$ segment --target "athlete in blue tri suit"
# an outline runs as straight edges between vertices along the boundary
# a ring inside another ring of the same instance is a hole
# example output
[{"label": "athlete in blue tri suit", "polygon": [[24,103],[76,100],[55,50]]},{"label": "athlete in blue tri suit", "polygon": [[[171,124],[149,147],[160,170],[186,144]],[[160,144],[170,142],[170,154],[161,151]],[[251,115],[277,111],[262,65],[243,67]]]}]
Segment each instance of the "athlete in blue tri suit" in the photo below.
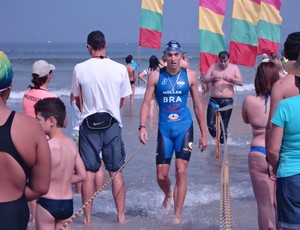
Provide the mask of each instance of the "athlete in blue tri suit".
[{"label": "athlete in blue tri suit", "polygon": [[[193,122],[191,114],[187,106],[187,98],[190,91],[193,102],[195,115],[201,132],[201,137],[199,140],[199,146],[203,152],[207,146],[207,135],[205,127],[205,122],[203,109],[201,104],[198,86],[198,80],[195,72],[184,68],[179,67],[182,56],[182,49],[179,43],[173,40],[166,44],[164,51],[167,61],[167,66],[158,71],[154,71],[150,74],[140,114],[139,139],[142,144],[146,144],[148,137],[146,126],[151,99],[154,93],[159,107],[159,118],[156,156],[157,180],[159,186],[165,195],[163,206],[169,212],[171,200],[173,196],[175,209],[174,212],[174,223],[178,225],[181,221],[181,214],[187,190],[186,172],[192,149],[193,141]],[[173,193],[171,189],[171,181],[168,175],[172,157],[174,150],[176,157],[175,165],[176,173],[176,182]]]}]

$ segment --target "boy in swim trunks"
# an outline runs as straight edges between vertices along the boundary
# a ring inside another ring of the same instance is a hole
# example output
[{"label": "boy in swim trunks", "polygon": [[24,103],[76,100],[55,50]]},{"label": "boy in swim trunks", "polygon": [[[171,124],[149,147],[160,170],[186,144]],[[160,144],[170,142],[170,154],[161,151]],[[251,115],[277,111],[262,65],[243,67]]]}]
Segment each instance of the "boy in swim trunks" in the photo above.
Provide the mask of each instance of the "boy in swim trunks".
[{"label": "boy in swim trunks", "polygon": [[[232,106],[233,102],[234,90],[234,85],[243,86],[243,79],[238,66],[233,64],[229,63],[229,59],[230,55],[227,51],[221,51],[218,56],[219,62],[212,65],[210,67],[204,76],[203,82],[210,85],[210,98],[207,110],[207,124],[210,135],[215,138],[217,134],[216,133],[215,116],[215,112],[217,108],[221,108],[229,106]],[[227,139],[227,130],[229,122],[231,116],[232,108],[227,110],[220,112],[224,125],[225,138],[223,137],[223,129],[220,134],[220,143],[223,144],[225,139]]]},{"label": "boy in swim trunks", "polygon": [[[75,142],[64,134],[62,128],[64,127],[66,116],[66,111],[64,103],[58,98],[46,98],[38,101],[34,106],[37,120],[39,121],[45,133],[50,138],[48,142],[51,150],[51,172],[50,187],[48,193],[37,199],[36,218],[36,229],[58,229],[66,220],[72,216],[73,212],[73,195],[71,187],[71,183],[77,183],[85,179],[86,173],[82,160],[78,152]],[[71,228],[70,224],[67,229]]]},{"label": "boy in swim trunks", "polygon": [[[202,136],[199,140],[199,146],[203,152],[207,146],[207,138],[204,115],[200,99],[198,88],[198,80],[195,72],[189,69],[181,68],[182,49],[179,43],[175,41],[171,41],[165,46],[164,54],[168,65],[158,71],[152,71],[148,79],[147,87],[140,113],[139,139],[142,144],[146,144],[148,137],[146,129],[146,124],[150,107],[150,103],[154,92],[159,106],[159,118],[157,144],[156,159],[157,181],[159,186],[164,193],[165,197],[163,202],[163,206],[168,213],[170,208],[170,204],[172,197],[174,200],[174,224],[181,224],[181,214],[187,190],[187,183],[186,176],[188,164],[191,154],[193,142],[193,123],[191,114],[187,106],[187,102],[189,91],[193,100],[195,114]],[[172,157],[174,150],[176,157],[175,167],[176,169],[176,181],[173,193],[171,189],[171,181],[168,175]]]}]

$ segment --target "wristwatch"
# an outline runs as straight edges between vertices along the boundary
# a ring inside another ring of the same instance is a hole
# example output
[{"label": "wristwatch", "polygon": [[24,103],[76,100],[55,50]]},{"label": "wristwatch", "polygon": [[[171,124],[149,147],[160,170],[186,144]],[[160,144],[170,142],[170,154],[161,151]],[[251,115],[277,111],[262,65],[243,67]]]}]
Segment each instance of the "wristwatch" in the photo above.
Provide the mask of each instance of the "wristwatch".
[{"label": "wristwatch", "polygon": [[139,125],[138,128],[139,132],[141,128],[147,128],[143,125]]}]

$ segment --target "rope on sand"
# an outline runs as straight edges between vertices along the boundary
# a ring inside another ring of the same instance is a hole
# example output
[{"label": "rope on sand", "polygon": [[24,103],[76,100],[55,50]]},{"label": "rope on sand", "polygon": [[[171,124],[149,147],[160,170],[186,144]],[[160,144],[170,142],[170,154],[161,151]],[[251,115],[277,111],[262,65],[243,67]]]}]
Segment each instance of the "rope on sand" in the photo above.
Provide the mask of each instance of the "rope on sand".
[{"label": "rope on sand", "polygon": [[[224,125],[222,118],[220,115],[220,111],[223,111],[228,110],[233,108],[233,105],[229,106],[223,107],[222,108],[218,108],[216,111],[216,130],[219,130],[218,125],[219,127],[219,119],[222,128],[221,129],[224,139],[224,151],[222,164],[221,175],[220,201],[220,229],[223,230],[230,230],[232,229],[231,214],[230,195],[229,174],[229,160],[228,156],[227,139],[225,132]],[[218,133],[217,131],[216,140],[216,154],[217,160],[219,157],[219,148],[218,137]]]},{"label": "rope on sand", "polygon": [[[101,193],[106,186],[110,184],[113,180],[125,167],[132,159],[141,149],[143,146],[144,145],[140,145],[129,157],[121,167],[121,168],[114,173],[105,183],[99,190],[95,192],[93,196],[84,203],[79,210],[72,215],[59,229],[59,230],[63,230],[69,225],[70,225],[73,220],[77,218],[88,205],[89,204]],[[156,129],[154,127],[153,130],[149,137],[150,138],[154,133]]]}]

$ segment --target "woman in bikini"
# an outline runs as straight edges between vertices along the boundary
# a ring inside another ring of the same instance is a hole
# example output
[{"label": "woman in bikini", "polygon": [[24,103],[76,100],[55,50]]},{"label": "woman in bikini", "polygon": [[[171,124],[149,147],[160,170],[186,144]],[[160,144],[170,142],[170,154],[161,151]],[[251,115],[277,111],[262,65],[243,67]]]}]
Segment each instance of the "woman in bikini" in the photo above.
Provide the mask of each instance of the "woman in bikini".
[{"label": "woman in bikini", "polygon": [[242,107],[242,116],[245,123],[251,125],[253,137],[250,146],[250,151],[248,155],[248,165],[253,188],[254,194],[256,199],[258,211],[258,221],[259,229],[275,229],[276,225],[275,210],[276,206],[275,193],[275,181],[271,180],[268,175],[268,166],[265,159],[266,157],[265,130],[269,116],[270,106],[270,95],[273,84],[279,79],[279,74],[275,64],[272,62],[263,62],[258,66],[254,82],[255,88],[256,96],[251,95],[245,96]]}]

